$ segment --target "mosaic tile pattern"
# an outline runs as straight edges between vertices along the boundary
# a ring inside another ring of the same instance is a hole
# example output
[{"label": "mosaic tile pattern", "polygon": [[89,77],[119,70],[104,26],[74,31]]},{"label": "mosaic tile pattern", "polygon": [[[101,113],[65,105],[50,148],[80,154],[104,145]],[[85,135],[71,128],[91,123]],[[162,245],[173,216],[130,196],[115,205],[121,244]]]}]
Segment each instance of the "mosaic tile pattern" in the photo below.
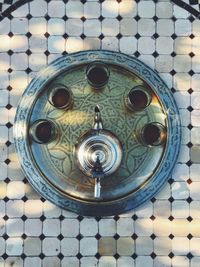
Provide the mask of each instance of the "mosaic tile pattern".
[{"label": "mosaic tile pattern", "polygon": [[[200,21],[196,19],[186,10],[168,1],[137,1],[138,3],[129,0],[119,1],[112,0],[102,1],[51,1],[35,0],[22,6],[0,22],[0,163],[0,266],[36,267],[91,267],[95,266],[102,267],[162,267],[200,267],[200,261],[200,152],[199,148],[200,132],[199,114],[200,104],[200,90],[199,86],[200,78]],[[42,198],[31,188],[21,170],[14,149],[12,131],[17,104],[26,86],[39,70],[56,58],[68,53],[88,49],[107,49],[124,52],[139,59],[158,71],[173,93],[179,107],[181,116],[183,135],[181,152],[178,161],[170,179],[161,192],[144,205],[129,213],[118,216],[102,218],[88,218],[60,209]]]}]

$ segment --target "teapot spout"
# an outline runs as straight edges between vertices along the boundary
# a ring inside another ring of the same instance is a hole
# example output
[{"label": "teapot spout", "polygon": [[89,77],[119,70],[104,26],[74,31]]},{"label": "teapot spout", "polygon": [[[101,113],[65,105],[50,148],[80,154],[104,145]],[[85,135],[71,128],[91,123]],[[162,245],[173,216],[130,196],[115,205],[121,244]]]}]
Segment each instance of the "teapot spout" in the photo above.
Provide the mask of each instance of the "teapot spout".
[{"label": "teapot spout", "polygon": [[94,122],[93,129],[98,131],[104,128],[103,127],[100,111],[98,104],[96,107],[95,105],[95,111]]}]

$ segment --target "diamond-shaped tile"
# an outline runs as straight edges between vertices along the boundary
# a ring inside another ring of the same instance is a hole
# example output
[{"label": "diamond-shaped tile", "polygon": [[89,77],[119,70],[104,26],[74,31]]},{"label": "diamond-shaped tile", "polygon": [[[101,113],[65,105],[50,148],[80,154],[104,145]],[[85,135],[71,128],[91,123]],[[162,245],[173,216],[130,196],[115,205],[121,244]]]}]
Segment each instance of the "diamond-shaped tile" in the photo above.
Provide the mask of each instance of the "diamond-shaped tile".
[{"label": "diamond-shaped tile", "polygon": [[169,237],[171,240],[175,237],[174,236],[173,234],[170,234]]}]

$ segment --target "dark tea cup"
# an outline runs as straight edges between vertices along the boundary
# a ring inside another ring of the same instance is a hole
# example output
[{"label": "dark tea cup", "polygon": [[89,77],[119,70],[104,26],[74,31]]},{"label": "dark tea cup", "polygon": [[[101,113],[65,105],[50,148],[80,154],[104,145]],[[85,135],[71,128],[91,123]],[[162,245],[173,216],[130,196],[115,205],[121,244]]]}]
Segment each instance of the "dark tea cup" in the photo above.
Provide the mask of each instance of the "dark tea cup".
[{"label": "dark tea cup", "polygon": [[86,75],[88,83],[93,87],[97,89],[98,89],[106,85],[109,79],[110,73],[109,69],[107,65],[101,62],[96,61],[89,64],[86,70]]},{"label": "dark tea cup", "polygon": [[166,142],[166,138],[167,134],[166,127],[160,123],[156,122],[152,122],[145,125],[141,130],[136,133],[136,137],[137,141],[143,145],[148,146],[158,146],[162,145]]},{"label": "dark tea cup", "polygon": [[33,140],[37,143],[41,144],[45,144],[51,142],[54,138],[55,140],[56,135],[56,131],[54,123],[48,120],[44,120],[40,119],[42,120],[38,120],[33,123],[30,128],[30,133]]},{"label": "dark tea cup", "polygon": [[55,108],[68,110],[69,109],[72,107],[73,101],[73,97],[72,93],[68,88],[61,85],[62,86],[58,86],[52,89],[51,90],[49,94],[49,100],[50,104],[54,106]]},{"label": "dark tea cup", "polygon": [[127,96],[125,98],[125,103],[127,107],[128,108],[132,111],[139,111],[143,110],[150,105],[152,98],[151,93],[146,89],[142,86],[135,86],[135,87],[131,89]]}]

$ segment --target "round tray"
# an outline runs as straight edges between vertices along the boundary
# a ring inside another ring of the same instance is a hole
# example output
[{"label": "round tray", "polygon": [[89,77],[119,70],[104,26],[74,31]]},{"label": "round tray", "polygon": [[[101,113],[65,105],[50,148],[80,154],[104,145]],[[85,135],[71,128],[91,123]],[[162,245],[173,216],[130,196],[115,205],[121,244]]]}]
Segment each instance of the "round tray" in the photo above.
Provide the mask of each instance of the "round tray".
[{"label": "round tray", "polygon": [[[16,150],[20,160],[22,168],[29,181],[42,196],[63,208],[85,215],[97,216],[118,214],[133,209],[154,195],[169,177],[179,152],[181,137],[181,129],[179,113],[171,92],[156,72],[137,59],[120,53],[102,50],[95,51],[84,51],[68,55],[56,60],[41,72],[29,85],[25,91],[18,107],[15,120],[14,135]],[[114,133],[122,144],[123,152],[123,158],[119,169],[111,175],[102,179],[101,183],[102,187],[101,197],[97,199],[94,196],[94,179],[86,176],[78,169],[75,153],[75,147],[81,135],[91,129],[93,122],[94,108],[97,104],[100,108],[105,129]],[[141,145],[134,136],[148,122],[159,122],[167,128],[167,137],[165,145],[150,147]],[[102,61],[108,65],[110,72],[109,81],[103,89],[95,90],[88,84],[85,73],[88,65],[94,61]],[[30,126],[38,119],[45,119],[53,121],[56,127],[57,137],[51,142],[47,144],[39,144],[30,139]],[[136,85],[141,85],[151,92],[152,96],[151,104],[145,109],[141,111],[134,111],[128,110],[125,104],[125,99],[129,91]],[[59,84],[67,86],[73,94],[73,107],[68,110],[56,109],[48,101],[49,92]]]}]

